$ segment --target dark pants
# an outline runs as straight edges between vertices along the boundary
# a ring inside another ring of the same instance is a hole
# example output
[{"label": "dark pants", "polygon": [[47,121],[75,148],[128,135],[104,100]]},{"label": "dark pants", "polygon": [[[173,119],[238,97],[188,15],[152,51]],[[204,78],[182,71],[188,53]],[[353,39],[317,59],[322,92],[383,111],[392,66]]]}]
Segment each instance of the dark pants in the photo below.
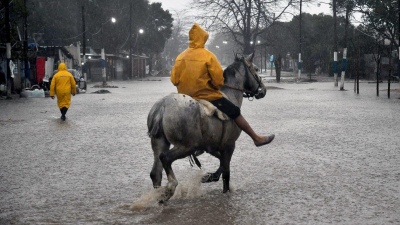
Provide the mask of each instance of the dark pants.
[{"label": "dark pants", "polygon": [[227,99],[223,97],[220,99],[209,101],[221,111],[227,115],[232,119],[236,119],[241,113],[240,108],[235,105],[232,103]]},{"label": "dark pants", "polygon": [[66,112],[67,114],[68,108],[64,107],[60,109],[61,114],[64,116],[65,116]]}]

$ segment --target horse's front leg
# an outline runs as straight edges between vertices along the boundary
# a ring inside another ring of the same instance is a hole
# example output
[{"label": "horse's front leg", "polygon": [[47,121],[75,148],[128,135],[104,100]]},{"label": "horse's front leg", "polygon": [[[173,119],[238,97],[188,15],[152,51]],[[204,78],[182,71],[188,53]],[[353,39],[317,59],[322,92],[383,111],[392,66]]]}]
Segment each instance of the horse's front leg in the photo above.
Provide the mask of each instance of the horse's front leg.
[{"label": "horse's front leg", "polygon": [[230,164],[232,156],[235,146],[235,144],[232,144],[234,145],[225,148],[223,152],[222,150],[222,156],[220,161],[222,169],[223,187],[223,193],[230,191]]},{"label": "horse's front leg", "polygon": [[209,153],[220,160],[220,165],[216,172],[212,173],[208,173],[202,177],[202,178],[201,182],[204,183],[215,182],[219,181],[220,177],[222,173],[221,156],[221,154],[218,150],[217,152],[213,151],[215,152],[211,152]]},{"label": "horse's front leg", "polygon": [[204,183],[215,182],[219,181],[220,177],[222,173],[222,169],[221,166],[215,171],[217,172],[212,173],[208,173],[202,177],[202,178],[201,182]]},{"label": "horse's front leg", "polygon": [[161,203],[166,201],[170,199],[174,194],[176,187],[178,184],[178,182],[172,169],[172,164],[175,160],[183,158],[189,156],[192,152],[191,150],[184,147],[174,146],[170,151],[164,152],[160,154],[160,159],[167,176],[168,180],[165,193],[164,194],[163,199],[160,200]]},{"label": "horse's front leg", "polygon": [[162,172],[163,168],[162,163],[159,158],[161,153],[163,152],[167,152],[169,150],[170,144],[164,137],[160,138],[152,138],[151,141],[151,145],[153,150],[154,160],[152,169],[150,175],[153,185],[154,188],[158,188],[161,186],[162,180]]}]

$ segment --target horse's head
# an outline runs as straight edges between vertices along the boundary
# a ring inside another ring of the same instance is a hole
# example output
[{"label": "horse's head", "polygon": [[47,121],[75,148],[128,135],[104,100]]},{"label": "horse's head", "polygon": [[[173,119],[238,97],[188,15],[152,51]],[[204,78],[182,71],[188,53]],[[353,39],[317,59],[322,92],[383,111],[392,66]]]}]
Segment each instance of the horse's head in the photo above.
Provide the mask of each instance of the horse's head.
[{"label": "horse's head", "polygon": [[251,54],[247,56],[245,56],[236,54],[235,59],[235,61],[237,61],[243,64],[244,72],[245,70],[244,92],[244,96],[247,97],[254,97],[257,99],[263,98],[266,94],[266,88],[262,81],[262,78],[257,74],[258,68],[254,65],[252,61],[253,61],[254,53]]},{"label": "horse's head", "polygon": [[240,54],[235,54],[235,59],[233,63],[224,70],[224,76],[225,82],[224,87],[242,92],[244,97],[252,98],[254,97],[257,99],[263,98],[266,94],[266,88],[262,81],[261,77],[257,73],[256,67],[252,62],[254,55],[254,53],[247,56]]}]

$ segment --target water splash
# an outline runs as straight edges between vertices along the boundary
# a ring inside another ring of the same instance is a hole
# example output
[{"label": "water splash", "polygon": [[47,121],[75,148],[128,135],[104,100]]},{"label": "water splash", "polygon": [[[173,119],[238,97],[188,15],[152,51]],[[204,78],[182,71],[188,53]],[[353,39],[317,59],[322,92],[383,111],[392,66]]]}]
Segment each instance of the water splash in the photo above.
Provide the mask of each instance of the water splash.
[{"label": "water splash", "polygon": [[150,190],[149,192],[145,193],[136,201],[130,206],[130,208],[132,211],[136,211],[151,207],[156,205],[162,197],[163,193],[164,193],[166,188],[164,187],[159,187],[161,188]]},{"label": "water splash", "polygon": [[186,182],[181,182],[177,187],[174,194],[171,199],[191,199],[200,197],[204,194],[201,188],[201,180],[202,178],[205,174],[201,171],[197,170],[191,175],[190,179]]},{"label": "water splash", "polygon": [[[201,189],[201,179],[205,174],[201,171],[198,170],[192,173],[188,181],[184,182],[184,181],[179,183],[171,200],[175,199],[191,199],[200,197],[203,195],[203,191]],[[149,192],[145,193],[136,201],[130,206],[130,210],[135,211],[141,210],[158,205],[158,204],[166,190],[166,186],[162,186],[162,187],[155,189],[150,190]]]}]

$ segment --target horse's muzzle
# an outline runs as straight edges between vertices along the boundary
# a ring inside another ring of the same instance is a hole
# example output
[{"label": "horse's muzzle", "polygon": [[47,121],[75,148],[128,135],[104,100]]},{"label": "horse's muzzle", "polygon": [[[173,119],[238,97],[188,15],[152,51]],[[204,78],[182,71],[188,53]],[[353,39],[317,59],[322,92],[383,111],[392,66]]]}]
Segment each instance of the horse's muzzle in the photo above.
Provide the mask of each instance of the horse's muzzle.
[{"label": "horse's muzzle", "polygon": [[256,93],[254,97],[257,99],[263,98],[266,94],[267,89],[265,87],[263,88],[260,87],[258,90],[258,92]]}]

